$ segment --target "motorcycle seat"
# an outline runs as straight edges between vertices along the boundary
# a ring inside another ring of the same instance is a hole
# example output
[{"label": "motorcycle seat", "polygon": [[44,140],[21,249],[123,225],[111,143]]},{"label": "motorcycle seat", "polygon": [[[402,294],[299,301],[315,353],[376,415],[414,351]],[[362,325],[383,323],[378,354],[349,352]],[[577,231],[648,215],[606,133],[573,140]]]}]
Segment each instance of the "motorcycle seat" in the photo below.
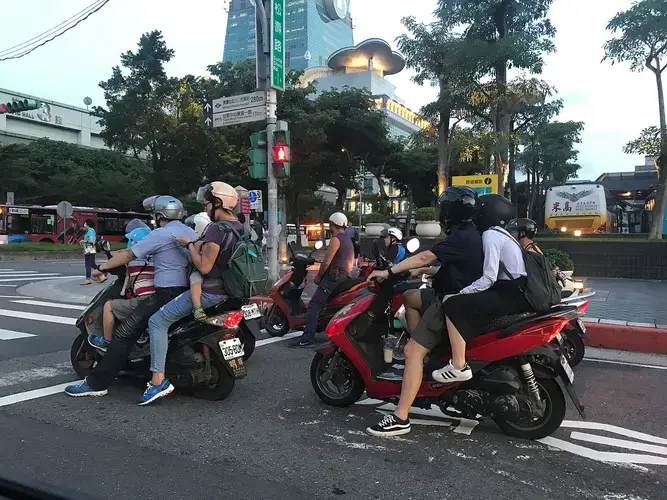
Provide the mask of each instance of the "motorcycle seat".
[{"label": "motorcycle seat", "polygon": [[331,296],[332,297],[347,291],[360,284],[366,281],[362,278],[349,277],[344,281],[342,282],[332,291]]},{"label": "motorcycle seat", "polygon": [[502,330],[508,327],[521,322],[538,317],[538,313],[532,312],[521,313],[515,314],[499,317],[490,322],[484,329],[484,332],[489,332],[497,330]]},{"label": "motorcycle seat", "polygon": [[564,316],[576,310],[577,306],[561,305],[555,305],[549,312],[540,314],[535,312],[519,313],[498,318],[489,324],[492,328],[484,331],[488,332],[496,330],[501,330],[497,338],[503,338],[508,337],[518,332],[525,326],[531,323],[550,318]]},{"label": "motorcycle seat", "polygon": [[404,281],[399,283],[395,285],[393,289],[394,293],[403,293],[408,290],[419,289],[424,283],[420,280],[411,280],[409,281]]}]

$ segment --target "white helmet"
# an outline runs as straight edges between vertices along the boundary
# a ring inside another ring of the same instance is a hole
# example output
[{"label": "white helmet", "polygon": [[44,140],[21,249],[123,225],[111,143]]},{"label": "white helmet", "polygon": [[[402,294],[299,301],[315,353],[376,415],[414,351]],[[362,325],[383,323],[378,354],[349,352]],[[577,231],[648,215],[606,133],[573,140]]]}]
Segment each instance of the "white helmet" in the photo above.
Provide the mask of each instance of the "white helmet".
[{"label": "white helmet", "polygon": [[222,208],[231,211],[237,206],[239,197],[237,191],[230,185],[226,183],[218,181],[216,181],[199,188],[196,199],[200,203],[210,202],[214,204],[216,198],[220,200],[222,204]]},{"label": "white helmet", "polygon": [[346,215],[340,212],[334,212],[329,218],[329,222],[343,228],[347,226],[348,222]]},{"label": "white helmet", "polygon": [[398,241],[402,241],[403,237],[402,231],[396,227],[392,227],[388,229],[388,236],[392,236],[398,240]]},{"label": "white helmet", "polygon": [[194,229],[197,235],[197,238],[200,239],[204,234],[208,226],[211,224],[211,220],[208,214],[203,212],[197,214],[193,217]]}]

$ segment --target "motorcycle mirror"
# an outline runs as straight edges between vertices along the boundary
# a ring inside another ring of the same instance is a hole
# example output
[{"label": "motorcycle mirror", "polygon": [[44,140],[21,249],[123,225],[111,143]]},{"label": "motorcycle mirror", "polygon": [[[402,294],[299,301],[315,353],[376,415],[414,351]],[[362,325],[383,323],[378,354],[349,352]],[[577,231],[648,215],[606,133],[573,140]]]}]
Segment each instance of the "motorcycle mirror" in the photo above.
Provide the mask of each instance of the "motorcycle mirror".
[{"label": "motorcycle mirror", "polygon": [[411,238],[407,243],[406,247],[408,251],[408,252],[413,253],[417,251],[420,247],[420,242],[418,238]]},{"label": "motorcycle mirror", "polygon": [[324,243],[320,240],[315,243],[315,249],[318,250],[322,249],[324,245]]}]

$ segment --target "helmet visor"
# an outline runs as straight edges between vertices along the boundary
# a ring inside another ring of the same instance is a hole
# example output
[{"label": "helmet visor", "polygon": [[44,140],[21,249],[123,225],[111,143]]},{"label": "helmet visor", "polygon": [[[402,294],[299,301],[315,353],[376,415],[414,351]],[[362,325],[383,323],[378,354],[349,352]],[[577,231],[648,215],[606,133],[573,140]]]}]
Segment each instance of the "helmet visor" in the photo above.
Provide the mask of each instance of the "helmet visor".
[{"label": "helmet visor", "polygon": [[153,213],[155,208],[155,202],[159,196],[160,195],[156,195],[145,199],[142,203],[144,210],[145,210],[150,213]]},{"label": "helmet visor", "polygon": [[212,186],[209,184],[206,185],[199,188],[197,193],[196,200],[199,203],[203,205],[209,202],[212,202]]}]

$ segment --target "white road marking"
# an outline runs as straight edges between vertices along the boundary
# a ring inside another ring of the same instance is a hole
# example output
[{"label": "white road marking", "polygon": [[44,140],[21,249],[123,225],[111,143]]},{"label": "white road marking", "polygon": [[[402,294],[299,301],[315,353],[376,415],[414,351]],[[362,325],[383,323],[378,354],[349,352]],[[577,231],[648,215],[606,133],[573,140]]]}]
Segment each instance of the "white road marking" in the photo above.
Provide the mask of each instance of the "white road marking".
[{"label": "white road marking", "polygon": [[5,316],[13,318],[33,320],[68,325],[75,325],[77,319],[73,318],[34,313],[19,311],[0,309],[0,316]]},{"label": "white road marking", "polygon": [[13,300],[10,302],[15,303],[29,305],[48,307],[65,309],[80,310],[85,310],[87,306],[81,305],[77,305],[64,303],[48,302],[36,300],[26,300],[23,299],[19,300]]},{"label": "white road marking", "polygon": [[564,420],[561,424],[561,428],[570,428],[592,430],[598,430],[621,435],[627,437],[658,444],[667,445],[667,440],[659,437],[627,429],[613,425],[587,421],[578,421]]},{"label": "white road marking", "polygon": [[[14,394],[2,397],[0,397],[0,407],[7,406],[26,401],[52,395],[63,392],[65,388],[69,385],[79,382],[81,380],[76,380],[49,387]],[[301,332],[296,332],[285,336],[261,340],[256,343],[256,346],[260,346],[283,341],[301,334]],[[2,314],[2,310],[0,310],[0,314]]]},{"label": "white road marking", "polygon": [[613,364],[619,365],[639,367],[642,368],[654,369],[663,370],[667,370],[667,366],[648,365],[636,363],[619,361],[609,360],[595,359],[585,358],[584,361]]},{"label": "white road marking", "polygon": [[82,276],[63,276],[55,275],[50,277],[24,277],[14,278],[0,279],[0,282],[10,282],[23,281],[27,281],[36,280],[34,281],[43,280],[69,279],[71,280],[78,279],[82,279]]},{"label": "white road marking", "polygon": [[667,465],[667,458],[648,455],[635,454],[612,452],[604,452],[595,450],[556,438],[550,437],[537,440],[544,444],[587,458],[599,461],[608,462],[640,464]]},{"label": "white road marking", "polygon": [[0,274],[0,278],[28,278],[28,279],[36,277],[46,277],[58,276],[62,275],[59,273],[50,273],[28,274],[15,274],[11,273],[9,274]]},{"label": "white road marking", "polygon": [[4,270],[0,270],[0,275],[9,274],[7,273],[24,274],[36,274],[39,272],[37,271],[30,271],[12,270],[6,269]]},{"label": "white road marking", "polygon": [[27,338],[37,336],[33,334],[19,332],[8,330],[0,329],[0,340],[11,340],[23,338]]},{"label": "white road marking", "polygon": [[583,433],[575,431],[570,434],[571,439],[593,443],[606,445],[633,450],[641,451],[663,455],[667,455],[667,447],[659,446],[643,443],[642,443],[596,435],[588,433]]},{"label": "white road marking", "polygon": [[55,365],[18,371],[5,374],[0,377],[0,387],[5,387],[21,383],[25,383],[40,379],[51,378],[61,375],[71,374],[72,368],[70,363],[61,363]]},{"label": "white road marking", "polygon": [[20,295],[10,295],[12,296],[6,295],[0,295],[0,298],[10,298],[8,299],[17,298],[21,298],[23,299],[28,298],[28,299],[33,297],[31,297]]}]

